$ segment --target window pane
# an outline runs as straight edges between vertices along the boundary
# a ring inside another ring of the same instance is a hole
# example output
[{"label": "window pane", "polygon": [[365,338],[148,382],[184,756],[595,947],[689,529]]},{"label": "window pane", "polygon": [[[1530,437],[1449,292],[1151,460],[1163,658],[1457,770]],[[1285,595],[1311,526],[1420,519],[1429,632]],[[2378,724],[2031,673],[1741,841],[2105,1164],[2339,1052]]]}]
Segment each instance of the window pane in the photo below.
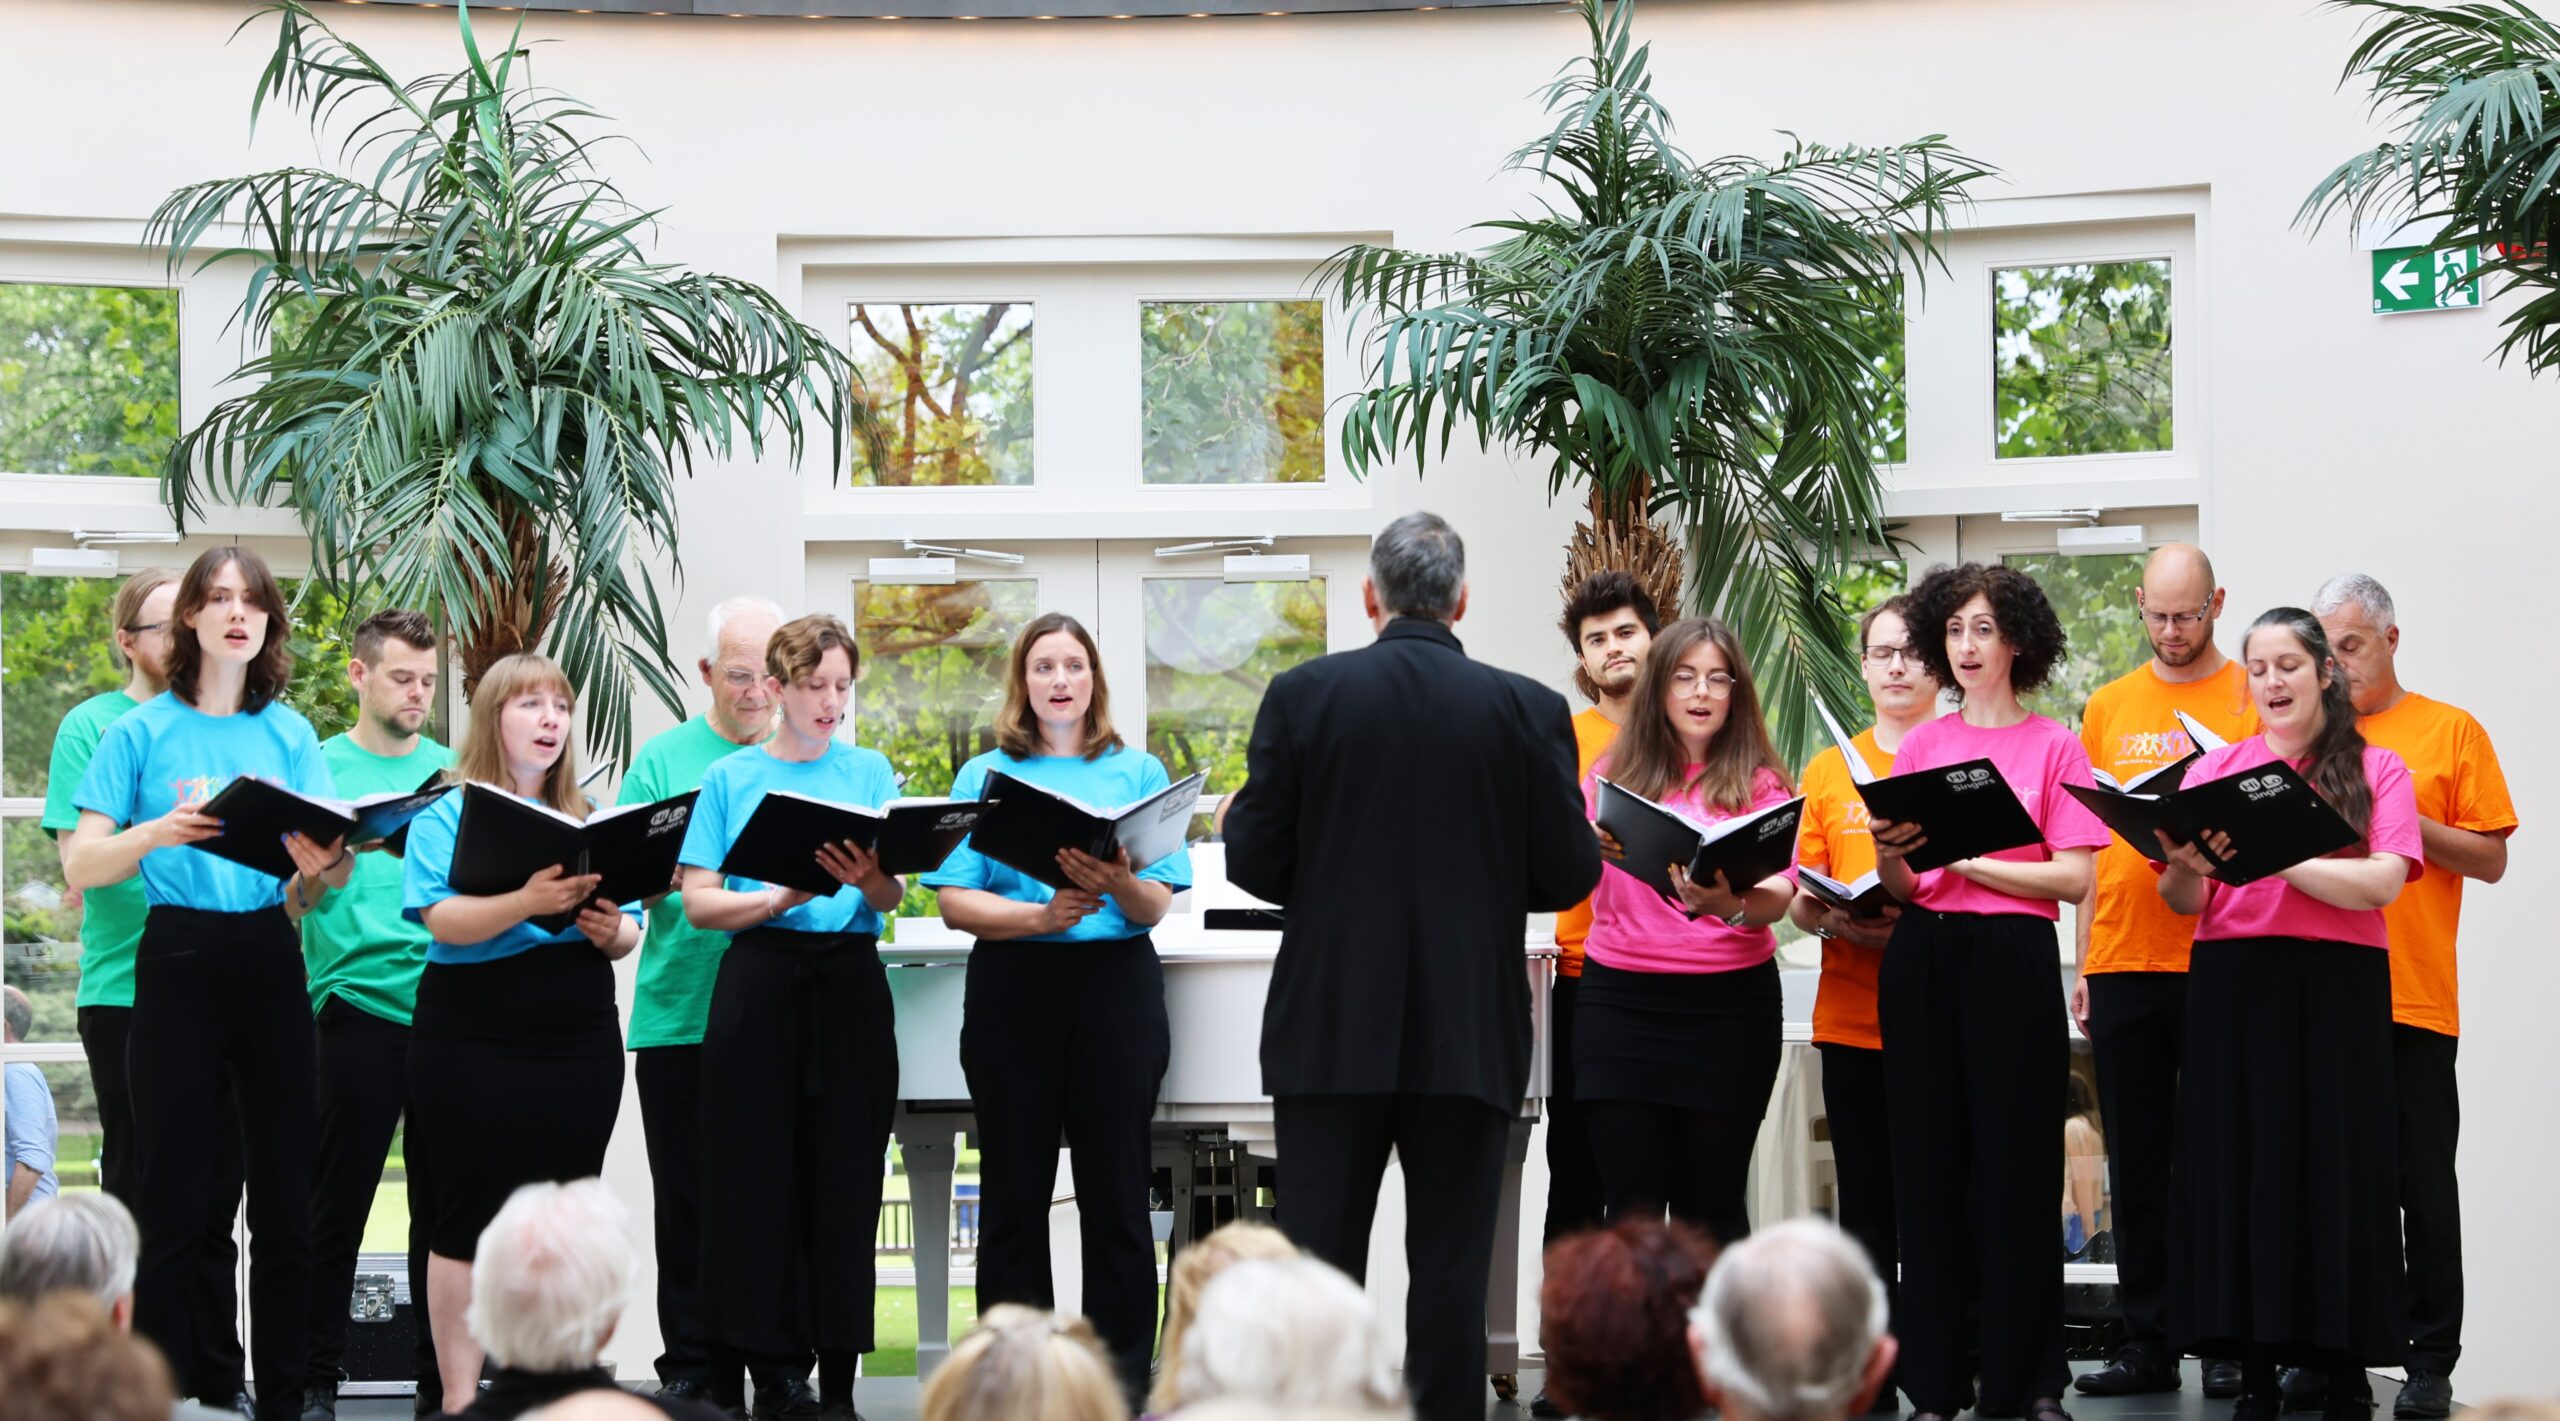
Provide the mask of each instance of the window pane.
[{"label": "window pane", "polygon": [[1147,579],[1144,590],[1144,631],[1147,659],[1147,748],[1165,762],[1169,774],[1177,781],[1200,769],[1208,772],[1206,793],[1232,792],[1244,781],[1247,740],[1264,691],[1275,676],[1326,651],[1325,581],[1236,583],[1201,578]]},{"label": "window pane", "polygon": [[[1022,579],[929,586],[864,583],[856,585],[854,631],[862,652],[862,673],[856,687],[856,743],[882,751],[904,778],[904,792],[915,797],[947,794],[959,765],[994,746],[993,717],[999,705],[1011,641],[1037,613],[1037,582]],[[938,916],[933,891],[911,881],[899,916]]]},{"label": "window pane", "polygon": [[2063,1131],[2065,1186],[2060,1223],[2067,1263],[2110,1263],[2116,1261],[2106,1128],[2095,1087],[2094,1056],[2089,1042],[2075,1036],[2071,1043],[2066,1118]]},{"label": "window pane", "polygon": [[152,477],[179,429],[178,294],[175,290],[71,285],[0,284],[0,472]]},{"label": "window pane", "polygon": [[0,981],[27,994],[34,1009],[34,1023],[26,1039],[35,1043],[77,1041],[75,1002],[80,973],[79,909],[66,890],[55,843],[31,816],[0,821]]},{"label": "window pane", "polygon": [[1870,455],[1880,463],[1907,462],[1906,346],[1903,282],[1898,278],[1876,290],[1849,324],[1869,350],[1867,384],[1877,402],[1869,437]]},{"label": "window pane", "polygon": [[956,486],[1029,485],[1033,480],[1033,307],[1026,303],[962,304],[872,304],[853,306],[850,349],[866,390],[888,428],[888,460],[876,467],[867,452],[857,447],[852,468],[855,486]]},{"label": "window pane", "polygon": [[63,715],[86,698],[124,686],[128,675],[113,663],[109,627],[111,605],[121,580],[101,577],[42,577],[21,573],[0,574],[0,796],[41,798],[47,791],[51,746]]},{"label": "window pane", "polygon": [[1907,564],[1900,558],[1851,562],[1833,570],[1830,586],[1844,615],[1842,641],[1858,655],[1857,625],[1868,610],[1906,590],[1908,583]]},{"label": "window pane", "polygon": [[1323,441],[1323,321],[1320,301],[1248,301],[1240,302],[1149,302],[1140,308],[1144,411],[1144,481],[1151,484],[1256,484],[1321,482],[1325,475]]},{"label": "window pane", "polygon": [[[15,1062],[5,1067],[9,1074],[33,1073],[42,1079],[50,1096],[54,1115],[54,1134],[50,1143],[54,1158],[53,1172],[57,1193],[95,1191],[101,1186],[98,1165],[100,1135],[99,1114],[88,1068],[84,1063],[54,1062],[40,1063]],[[13,1119],[12,1130],[27,1128]]]},{"label": "window pane", "polygon": [[2024,699],[2029,708],[2076,729],[2089,695],[2100,686],[2141,664],[2151,652],[2135,602],[2147,553],[2076,555],[2055,554],[2011,555],[2002,561],[2037,579],[2069,638],[2066,655],[2043,689]]},{"label": "window pane", "polygon": [[2158,260],[2007,269],[1995,272],[1995,426],[1999,457],[2043,457],[2165,450],[2173,448],[2169,262]]},{"label": "window pane", "polygon": [[316,581],[279,579],[294,621],[290,646],[296,659],[286,700],[309,720],[317,736],[324,740],[350,729],[356,717],[356,697],[346,672],[355,625],[383,608],[377,598],[366,597],[354,602],[331,593]]}]

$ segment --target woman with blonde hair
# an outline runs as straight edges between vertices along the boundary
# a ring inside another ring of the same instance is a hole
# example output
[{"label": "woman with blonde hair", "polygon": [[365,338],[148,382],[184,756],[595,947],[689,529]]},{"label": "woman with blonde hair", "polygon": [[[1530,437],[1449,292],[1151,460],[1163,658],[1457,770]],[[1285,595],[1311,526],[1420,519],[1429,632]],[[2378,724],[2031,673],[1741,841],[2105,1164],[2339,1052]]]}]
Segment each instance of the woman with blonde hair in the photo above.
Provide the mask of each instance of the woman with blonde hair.
[{"label": "woman with blonde hair", "polygon": [[1147,1405],[1150,1416],[1160,1416],[1178,1408],[1184,1337],[1198,1309],[1201,1295],[1213,1278],[1233,1264],[1244,1261],[1289,1259],[1301,1254],[1279,1228],[1238,1219],[1220,1227],[1175,1254],[1169,1266],[1160,1362]]},{"label": "woman with blonde hair", "polygon": [[1128,1413],[1115,1371],[1091,1325],[1083,1318],[1004,1303],[987,1312],[921,1389],[922,1421],[1127,1421]]},{"label": "woman with blonde hair", "polygon": [[[518,1186],[599,1176],[623,1091],[623,1055],[612,964],[639,945],[638,915],[594,900],[600,878],[549,865],[512,892],[491,896],[459,895],[450,882],[464,796],[451,793],[412,821],[405,855],[403,911],[433,934],[418,989],[408,1060],[411,1110],[406,1141],[410,1160],[433,1159],[427,1300],[447,1412],[460,1411],[476,1396],[483,1354],[465,1323],[478,1238]],[[502,658],[482,674],[472,694],[470,723],[449,775],[582,820],[594,807],[578,786],[571,737],[574,696],[564,672],[546,657],[523,653]],[[559,932],[545,932],[529,920],[575,909],[578,917]]]}]

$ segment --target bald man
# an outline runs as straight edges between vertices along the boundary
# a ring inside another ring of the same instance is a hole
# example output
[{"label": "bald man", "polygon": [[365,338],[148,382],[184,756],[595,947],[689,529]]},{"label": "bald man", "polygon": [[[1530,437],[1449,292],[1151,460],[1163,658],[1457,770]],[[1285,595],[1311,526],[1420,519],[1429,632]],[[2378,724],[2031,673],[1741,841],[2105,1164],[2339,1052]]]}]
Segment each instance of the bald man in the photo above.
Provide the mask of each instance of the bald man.
[{"label": "bald man", "polygon": [[[2160,898],[2149,859],[2118,839],[2097,854],[2093,895],[2077,915],[2078,977],[2071,1010],[2093,1045],[2103,1120],[2123,1323],[2122,1343],[2107,1365],[2076,1379],[2081,1393],[2102,1396],[2174,1391],[2180,1387],[2179,1356],[2168,1337],[2168,1210],[2177,1087],[2184,1042],[2186,975],[2196,921],[2173,913]],[[2093,693],[2082,715],[2081,736],[2094,768],[2122,782],[2181,759],[2195,746],[2175,716],[2180,710],[2229,743],[2257,733],[2257,718],[2243,669],[2216,645],[2214,631],[2226,597],[2205,554],[2191,545],[2171,542],[2151,554],[2135,599],[2153,653],[2148,661]],[[2204,1378],[2207,1396],[2238,1395],[2237,1364],[2208,1361]]]}]

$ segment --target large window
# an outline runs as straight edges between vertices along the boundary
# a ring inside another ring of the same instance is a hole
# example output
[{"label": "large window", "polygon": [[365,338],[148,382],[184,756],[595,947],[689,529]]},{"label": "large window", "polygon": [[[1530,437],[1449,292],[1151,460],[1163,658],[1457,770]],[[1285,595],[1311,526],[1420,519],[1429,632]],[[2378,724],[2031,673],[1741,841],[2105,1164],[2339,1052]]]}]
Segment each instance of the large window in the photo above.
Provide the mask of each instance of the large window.
[{"label": "large window", "polygon": [[857,447],[853,473],[857,486],[1017,486],[1033,481],[1033,307],[1020,301],[977,304],[857,303],[852,307],[850,345],[865,389],[884,421],[888,450],[883,461]]},{"label": "large window", "polygon": [[2159,451],[2173,448],[2170,262],[2154,260],[2008,268],[1994,277],[1995,415],[1998,456],[2005,459]]},{"label": "large window", "polygon": [[2051,553],[2007,556],[2003,561],[2037,579],[2068,636],[2066,655],[2044,688],[2025,699],[2030,708],[2076,729],[2091,692],[2142,663],[2149,655],[2149,645],[2135,601],[2147,555],[2141,553],[2073,555]]},{"label": "large window", "polygon": [[0,473],[153,477],[179,428],[178,293],[173,289],[0,282]]},{"label": "large window", "polygon": [[1145,581],[1146,744],[1176,781],[1201,769],[1209,774],[1203,792],[1219,796],[1237,789],[1244,781],[1246,744],[1263,695],[1273,677],[1326,651],[1326,587],[1324,581],[1231,583],[1205,578],[1155,578]]},{"label": "large window", "polygon": [[1144,302],[1140,314],[1144,433],[1144,481],[1150,484],[1289,484],[1322,482],[1325,473],[1322,303],[1312,301]]}]

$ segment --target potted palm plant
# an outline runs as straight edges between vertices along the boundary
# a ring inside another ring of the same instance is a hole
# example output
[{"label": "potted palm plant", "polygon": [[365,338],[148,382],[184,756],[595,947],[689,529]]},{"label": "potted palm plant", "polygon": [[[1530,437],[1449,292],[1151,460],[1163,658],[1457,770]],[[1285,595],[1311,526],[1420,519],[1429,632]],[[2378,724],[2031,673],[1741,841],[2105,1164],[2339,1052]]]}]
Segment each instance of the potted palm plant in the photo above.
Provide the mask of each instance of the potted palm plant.
[{"label": "potted palm plant", "polygon": [[1370,318],[1367,388],[1352,401],[1339,438],[1347,463],[1361,473],[1409,451],[1420,468],[1467,422],[1483,448],[1497,441],[1546,462],[1551,496],[1578,489],[1589,509],[1567,552],[1566,585],[1606,566],[1633,571],[1667,608],[1684,605],[1725,616],[1745,639],[1786,748],[1800,753],[1810,736],[1809,694],[1853,705],[1861,692],[1829,580],[1841,564],[1888,546],[1873,434],[1885,388],[1877,372],[1898,347],[1900,281],[1925,274],[1953,209],[1989,170],[1936,135],[1880,149],[1796,142],[1773,164],[1742,156],[1695,162],[1678,149],[1648,73],[1649,47],[1632,43],[1633,0],[1578,0],[1591,47],[1545,90],[1554,126],[1508,159],[1550,186],[1543,211],[1480,224],[1504,236],[1478,251],[1438,254],[1359,244],[1333,257],[1321,280],[1349,308]]},{"label": "potted palm plant", "polygon": [[637,209],[595,165],[594,114],[570,97],[532,86],[520,29],[494,59],[477,42],[467,4],[456,7],[465,67],[405,83],[295,0],[261,6],[276,22],[276,44],[252,96],[252,121],[274,99],[343,134],[340,171],[299,166],[183,186],[156,210],[146,240],[166,246],[171,265],[244,260],[251,271],[237,317],[267,349],[234,372],[246,391],[223,400],[168,451],[162,493],[182,529],[208,499],[291,506],[308,533],[322,584],[429,611],[449,631],[465,687],[502,655],[543,649],[560,661],[586,705],[590,740],[609,757],[627,752],[634,690],[643,686],[681,714],[660,599],[643,557],[678,557],[677,473],[691,474],[694,449],[761,456],[775,433],[795,463],[815,425],[825,428],[831,470],[843,468],[845,437],[877,438],[847,357],[758,285],[652,261],[641,243],[658,213]]}]

